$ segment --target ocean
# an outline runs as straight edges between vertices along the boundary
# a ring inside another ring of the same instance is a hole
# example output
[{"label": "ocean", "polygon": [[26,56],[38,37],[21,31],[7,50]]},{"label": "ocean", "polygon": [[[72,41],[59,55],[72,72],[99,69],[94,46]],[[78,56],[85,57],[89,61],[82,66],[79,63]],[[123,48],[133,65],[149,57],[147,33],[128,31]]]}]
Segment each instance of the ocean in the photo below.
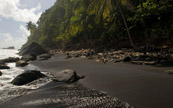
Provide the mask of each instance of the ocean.
[{"label": "ocean", "polygon": [[[18,75],[22,73],[26,70],[39,70],[39,68],[35,66],[30,64],[24,68],[17,67],[16,68],[15,63],[9,63],[7,64],[10,68],[11,69],[0,70],[2,72],[2,76],[0,76],[0,104],[4,102],[17,97],[28,93],[28,92],[38,88],[42,86],[43,86],[51,81],[50,76],[51,76],[50,74],[46,72],[41,72],[43,73],[50,77],[48,77],[42,78],[38,80],[32,82],[23,86],[16,86],[12,84],[11,83],[12,80]],[[3,59],[10,57],[21,57],[17,54],[18,52],[18,50],[0,49],[0,60]]]}]

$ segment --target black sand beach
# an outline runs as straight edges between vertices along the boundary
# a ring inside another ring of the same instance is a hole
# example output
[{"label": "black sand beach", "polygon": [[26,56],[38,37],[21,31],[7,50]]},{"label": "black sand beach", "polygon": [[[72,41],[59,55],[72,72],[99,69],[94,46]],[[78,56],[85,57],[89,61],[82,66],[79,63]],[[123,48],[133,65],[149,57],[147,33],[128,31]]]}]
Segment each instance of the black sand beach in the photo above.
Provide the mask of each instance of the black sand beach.
[{"label": "black sand beach", "polygon": [[76,58],[72,59],[63,59],[66,57],[63,55],[56,55],[51,59],[47,61],[35,61],[31,63],[41,68],[42,70],[51,72],[52,74],[60,70],[69,68],[70,69],[75,69],[79,75],[82,75],[87,76],[86,77],[78,82],[89,88],[104,91],[111,95],[116,97],[122,100],[127,102],[133,106],[137,108],[172,108],[173,106],[173,93],[172,95],[173,87],[173,76],[164,73],[165,68],[166,69],[170,68],[172,67],[156,67],[146,66],[136,65],[121,63],[109,63],[105,64],[96,62],[95,61]]},{"label": "black sand beach", "polygon": [[[148,66],[134,65],[126,63],[108,63],[104,64],[99,62],[99,63],[92,60],[88,60],[79,58],[65,59],[65,55],[54,55],[51,59],[43,61],[34,61],[30,63],[39,67],[41,71],[47,71],[53,74],[61,70],[66,69],[74,69],[79,75],[83,75],[86,77],[78,81],[77,84],[82,85],[90,89],[94,89],[106,92],[110,95],[120,99],[128,103],[136,108],[172,108],[173,106],[172,99],[173,101],[173,93],[172,95],[173,87],[173,76],[164,73],[164,70],[169,68],[167,67],[154,67]],[[55,95],[58,92],[51,92],[57,88],[57,84],[51,83],[45,86],[41,92],[37,92],[24,96],[18,98],[1,105],[2,108],[10,108],[10,105],[15,108],[15,103],[18,102],[21,104],[27,101],[37,99],[41,97],[47,97]],[[44,106],[47,108],[53,106]],[[58,101],[56,100],[49,100],[52,101]],[[36,108],[38,107],[33,107]]]}]

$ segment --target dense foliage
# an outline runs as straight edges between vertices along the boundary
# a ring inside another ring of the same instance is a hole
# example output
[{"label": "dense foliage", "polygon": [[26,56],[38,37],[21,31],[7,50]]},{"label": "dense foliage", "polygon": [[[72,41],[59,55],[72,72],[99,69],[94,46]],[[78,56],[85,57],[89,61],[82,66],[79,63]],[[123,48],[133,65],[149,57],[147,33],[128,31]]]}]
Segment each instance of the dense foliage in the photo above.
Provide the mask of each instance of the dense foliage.
[{"label": "dense foliage", "polygon": [[162,44],[172,46],[173,24],[173,0],[138,0],[140,1],[132,0],[57,0],[55,4],[49,9],[44,12],[41,16],[38,22],[37,21],[38,27],[31,23],[30,21],[27,26],[31,33],[27,43],[34,41],[38,42],[42,45],[49,48],[71,48],[75,49],[80,48],[94,48],[98,47],[111,48],[127,47],[131,46],[130,40],[138,47],[144,45],[160,45]]}]

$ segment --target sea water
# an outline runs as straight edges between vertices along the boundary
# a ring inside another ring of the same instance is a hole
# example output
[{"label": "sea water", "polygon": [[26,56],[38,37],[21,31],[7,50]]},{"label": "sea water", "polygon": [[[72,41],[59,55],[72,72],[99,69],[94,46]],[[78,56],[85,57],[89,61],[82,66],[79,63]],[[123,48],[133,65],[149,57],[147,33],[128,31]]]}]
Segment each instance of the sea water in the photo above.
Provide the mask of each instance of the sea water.
[{"label": "sea water", "polygon": [[[11,86],[13,85],[10,83],[18,74],[22,73],[23,69],[15,67],[15,63],[9,63],[7,64],[10,68],[11,69],[1,70],[0,71],[2,72],[2,76],[0,76],[0,91],[7,89]],[[10,50],[4,49],[0,49],[0,59],[4,59],[10,57],[19,57],[19,55],[17,55],[18,51],[16,50]]]},{"label": "sea water", "polygon": [[[2,72],[2,76],[0,76],[0,103],[2,103],[18,96],[20,96],[24,94],[28,93],[28,91],[32,91],[31,90],[39,88],[39,87],[44,85],[50,82],[51,81],[50,77],[41,78],[41,79],[34,81],[31,83],[27,84],[23,86],[16,86],[11,83],[12,80],[18,75],[24,72],[24,69],[25,68],[16,67],[15,65],[17,64],[13,63],[8,63],[7,65],[11,68],[9,69],[0,70]],[[17,57],[21,58],[20,57],[17,53],[18,53],[18,50],[0,49],[0,60],[3,59],[10,57]],[[28,65],[25,69],[31,69],[28,67],[32,67],[32,70],[39,70],[39,68],[30,64],[31,65]],[[42,72],[48,76],[50,76],[50,74],[45,72]]]}]

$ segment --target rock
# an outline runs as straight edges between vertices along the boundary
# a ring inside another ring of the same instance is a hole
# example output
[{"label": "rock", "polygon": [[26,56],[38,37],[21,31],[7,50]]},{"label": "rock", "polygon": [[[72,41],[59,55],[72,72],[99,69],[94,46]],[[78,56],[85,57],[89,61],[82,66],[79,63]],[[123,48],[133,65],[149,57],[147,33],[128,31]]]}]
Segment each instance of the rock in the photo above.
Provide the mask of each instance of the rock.
[{"label": "rock", "polygon": [[79,76],[78,75],[79,79],[84,79],[86,77],[84,76]]},{"label": "rock", "polygon": [[9,46],[11,47],[3,48],[4,49],[15,49],[15,47],[13,46]]},{"label": "rock", "polygon": [[76,54],[75,56],[76,58],[81,56],[81,54]]},{"label": "rock", "polygon": [[79,57],[82,58],[87,58],[87,57],[83,55],[84,56]]},{"label": "rock", "polygon": [[37,55],[33,54],[28,54],[23,56],[22,56],[21,60],[28,61],[32,60],[36,60],[37,59]]},{"label": "rock", "polygon": [[133,64],[143,65],[144,63],[144,61],[131,61],[132,65]]},{"label": "rock", "polygon": [[17,62],[16,63],[16,67],[23,67],[29,64],[25,61],[21,60]]},{"label": "rock", "polygon": [[5,59],[0,60],[0,64],[11,63],[11,62],[15,62],[19,61],[19,58],[10,57]]},{"label": "rock", "polygon": [[98,62],[102,61],[99,59],[94,60],[97,62]]},{"label": "rock", "polygon": [[165,73],[169,74],[173,74],[173,70],[166,70]]},{"label": "rock", "polygon": [[0,64],[0,69],[10,69],[10,67],[5,65],[6,64]]},{"label": "rock", "polygon": [[98,53],[99,56],[103,56],[105,54],[101,53]]},{"label": "rock", "polygon": [[22,47],[21,51],[18,53],[21,55],[33,54],[38,55],[48,53],[41,45],[35,42],[31,42],[33,43],[27,44],[26,45]]},{"label": "rock", "polygon": [[51,56],[50,54],[43,54],[37,57],[39,61],[40,60],[47,60],[52,57]]},{"label": "rock", "polygon": [[122,61],[125,62],[130,62],[131,60],[131,58],[129,57],[125,57],[125,59],[124,57]]},{"label": "rock", "polygon": [[68,55],[67,56],[65,59],[69,59],[73,57],[69,55]]},{"label": "rock", "polygon": [[0,70],[0,76],[2,76],[2,72]]},{"label": "rock", "polygon": [[132,64],[145,65],[153,65],[157,64],[157,61],[131,61]]},{"label": "rock", "polygon": [[113,61],[115,62],[113,63],[117,63],[122,61],[118,59]]},{"label": "rock", "polygon": [[59,72],[58,72],[53,76],[52,80],[55,81],[62,82],[71,83],[76,81],[80,78],[79,77],[76,72],[75,70],[69,69],[65,69],[67,70],[63,70]]},{"label": "rock", "polygon": [[147,61],[143,64],[148,65],[156,65],[157,63],[157,61]]},{"label": "rock", "polygon": [[11,83],[14,85],[19,85],[17,86],[21,85],[24,85],[31,82],[40,78],[44,77],[46,76],[39,71],[33,70],[29,70],[17,76]]},{"label": "rock", "polygon": [[137,60],[142,61],[151,61],[153,58],[150,56],[146,55],[142,55],[138,57],[137,56]]}]

